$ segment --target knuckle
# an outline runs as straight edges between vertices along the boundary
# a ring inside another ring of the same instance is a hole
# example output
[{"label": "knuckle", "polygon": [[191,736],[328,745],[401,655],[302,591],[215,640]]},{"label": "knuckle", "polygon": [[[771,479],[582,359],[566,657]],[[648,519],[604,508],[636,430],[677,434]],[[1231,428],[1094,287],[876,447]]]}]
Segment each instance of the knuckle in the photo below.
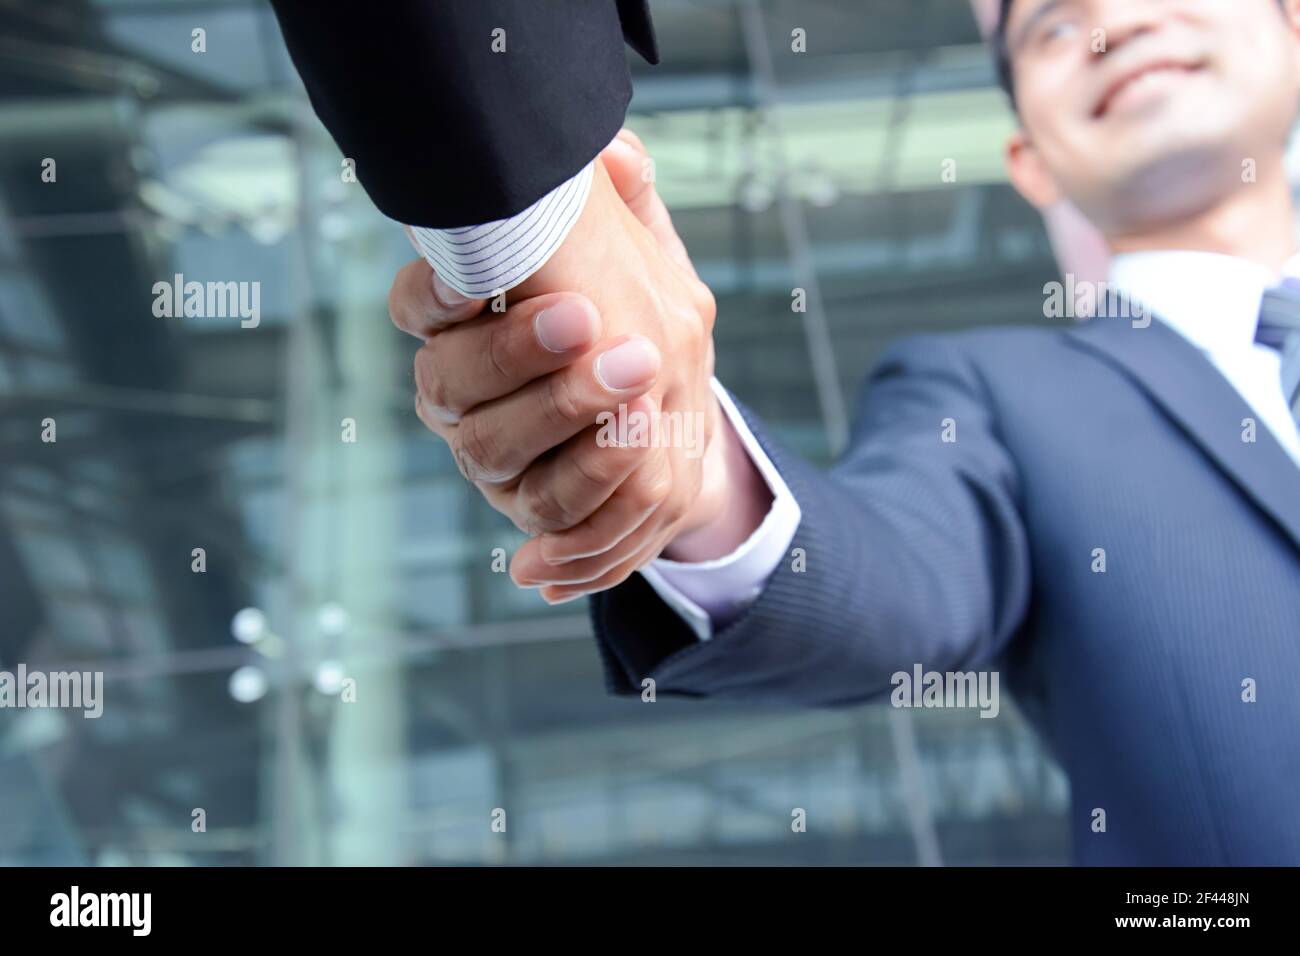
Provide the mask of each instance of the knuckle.
[{"label": "knuckle", "polygon": [[661,507],[660,511],[663,516],[666,525],[676,525],[686,517],[688,510],[686,502],[675,496],[669,496]]},{"label": "knuckle", "polygon": [[416,416],[419,420],[430,432],[449,444],[455,429],[453,425],[445,421],[433,412],[417,391],[414,403]]},{"label": "knuckle", "polygon": [[457,407],[447,386],[446,377],[441,373],[437,344],[432,340],[417,351],[414,362],[414,373],[417,392],[429,410],[439,418],[451,422],[458,420],[462,410]]},{"label": "knuckle", "polygon": [[404,304],[398,293],[398,287],[396,283],[390,289],[388,295],[388,311],[390,320],[398,329],[403,330],[407,327],[400,314],[401,310],[404,308]]},{"label": "knuckle", "polygon": [[413,362],[413,370],[417,391],[427,404],[435,405],[439,403],[441,389],[440,378],[437,373],[437,355],[436,350],[430,342],[417,350]]},{"label": "knuckle", "polygon": [[419,324],[416,315],[416,311],[409,301],[409,299],[400,292],[396,285],[390,290],[388,302],[389,319],[399,331],[415,334]]},{"label": "knuckle", "polygon": [[659,507],[667,498],[671,490],[671,475],[666,468],[659,468],[648,474],[640,475],[631,483],[630,498],[632,504],[637,511],[647,511]]},{"label": "knuckle", "polygon": [[568,529],[578,523],[576,518],[550,486],[540,483],[534,483],[523,490],[523,521],[528,532],[535,535]]},{"label": "knuckle", "polygon": [[582,414],[582,409],[568,376],[562,371],[548,375],[542,397],[542,404],[544,413],[552,424],[564,426],[570,425],[578,421]]},{"label": "knuckle", "polygon": [[716,298],[708,287],[704,283],[696,281],[696,289],[697,309],[706,334],[711,334],[715,326],[717,314]]},{"label": "knuckle", "polygon": [[574,468],[580,480],[587,486],[593,488],[602,488],[609,484],[613,477],[616,467],[614,452],[622,450],[615,448],[597,448],[592,451],[576,455],[573,462]]},{"label": "knuckle", "polygon": [[674,336],[683,347],[697,349],[701,341],[710,335],[712,326],[708,317],[695,302],[678,301],[670,310],[668,325]]},{"label": "knuckle", "polygon": [[495,322],[487,325],[487,341],[485,350],[490,370],[503,381],[513,381],[512,370],[515,364],[510,353],[510,337],[506,332],[507,327],[505,323]]},{"label": "knuckle", "polygon": [[499,445],[478,416],[470,415],[463,419],[456,430],[452,445],[457,464],[464,476],[470,480],[501,480],[505,475],[505,465]]},{"label": "knuckle", "polygon": [[388,293],[388,305],[390,320],[400,329],[405,330],[411,328],[411,305],[409,291],[411,271],[420,259],[401,268],[396,275]]}]

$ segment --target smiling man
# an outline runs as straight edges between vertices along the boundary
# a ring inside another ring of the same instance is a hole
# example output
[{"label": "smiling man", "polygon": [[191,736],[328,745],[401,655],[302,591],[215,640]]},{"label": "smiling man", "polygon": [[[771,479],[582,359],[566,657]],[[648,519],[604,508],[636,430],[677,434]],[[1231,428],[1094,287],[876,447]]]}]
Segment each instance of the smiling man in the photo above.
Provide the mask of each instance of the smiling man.
[{"label": "smiling man", "polygon": [[[885,355],[862,393],[850,450],[827,475],[785,450],[717,386],[722,434],[745,453],[706,458],[703,485],[732,491],[721,499],[672,482],[662,487],[660,509],[612,520],[600,505],[618,484],[590,489],[593,517],[529,542],[514,559],[513,576],[555,598],[588,592],[611,690],[636,695],[652,680],[657,692],[814,706],[887,700],[894,673],[1000,671],[1065,768],[1072,785],[1071,825],[1077,861],[1095,864],[1300,864],[1300,280],[1284,154],[1300,95],[1300,0],[1006,0],[995,37],[999,69],[1020,121],[1005,154],[1012,183],[1036,207],[1070,199],[1103,232],[1114,259],[1109,283],[1140,304],[1144,322],[1102,315],[1073,327],[1019,327],[904,339]],[[557,373],[529,358],[527,302],[425,349],[486,350],[492,341],[520,343],[497,357],[525,386]],[[630,577],[616,558],[623,540],[674,528],[668,548]],[[578,450],[559,445],[522,474],[542,475]],[[598,403],[597,382],[570,377],[575,403]],[[473,382],[446,363],[448,387],[473,390]],[[493,439],[505,447],[517,439],[504,423]],[[582,238],[565,247],[579,258]]]},{"label": "smiling man", "polygon": [[1113,252],[1184,248],[1243,256],[1277,270],[1292,251],[1291,199],[1281,160],[1296,114],[1295,47],[1286,5],[1275,0],[1109,3],[1025,0],[1007,6],[998,41],[999,69],[1018,111],[1022,126],[1010,145],[1010,172],[1019,191],[1038,207],[1069,197],[1106,236]]}]

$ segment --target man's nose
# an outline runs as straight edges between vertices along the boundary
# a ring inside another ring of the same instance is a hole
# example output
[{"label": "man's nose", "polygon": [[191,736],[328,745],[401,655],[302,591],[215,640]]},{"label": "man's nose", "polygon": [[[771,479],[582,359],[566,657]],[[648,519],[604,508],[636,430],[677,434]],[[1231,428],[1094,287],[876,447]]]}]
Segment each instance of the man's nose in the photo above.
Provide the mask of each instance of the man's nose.
[{"label": "man's nose", "polygon": [[1092,45],[1097,56],[1118,49],[1138,38],[1158,30],[1162,22],[1168,15],[1168,0],[1095,0],[1093,6],[1096,19],[1094,28],[1101,29],[1104,43]]}]

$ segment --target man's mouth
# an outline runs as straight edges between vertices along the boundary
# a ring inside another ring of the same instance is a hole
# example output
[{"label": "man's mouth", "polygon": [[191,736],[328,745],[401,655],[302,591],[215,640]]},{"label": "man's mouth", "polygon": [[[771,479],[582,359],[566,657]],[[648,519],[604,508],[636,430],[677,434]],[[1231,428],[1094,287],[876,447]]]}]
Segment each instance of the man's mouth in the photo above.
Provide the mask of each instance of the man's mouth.
[{"label": "man's mouth", "polygon": [[1103,118],[1121,97],[1127,98],[1145,89],[1152,89],[1169,82],[1171,77],[1175,78],[1195,73],[1204,69],[1205,64],[1201,62],[1158,60],[1127,70],[1112,81],[1098,101],[1093,111],[1093,119]]}]

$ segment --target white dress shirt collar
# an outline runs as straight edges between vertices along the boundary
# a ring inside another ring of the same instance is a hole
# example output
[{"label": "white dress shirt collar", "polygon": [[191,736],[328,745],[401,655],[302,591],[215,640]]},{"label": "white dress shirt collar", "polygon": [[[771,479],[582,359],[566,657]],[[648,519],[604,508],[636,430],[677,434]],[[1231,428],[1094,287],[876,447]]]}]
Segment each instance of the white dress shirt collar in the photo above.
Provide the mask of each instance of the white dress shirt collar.
[{"label": "white dress shirt collar", "polygon": [[1259,264],[1222,254],[1192,251],[1159,251],[1120,254],[1111,261],[1109,283],[1144,304],[1149,310],[1199,348],[1213,354],[1253,347],[1262,296],[1266,289],[1278,283],[1282,276],[1300,277],[1300,254],[1287,261],[1280,275]]},{"label": "white dress shirt collar", "polygon": [[1257,264],[1228,256],[1202,252],[1172,251],[1135,253],[1115,257],[1110,268],[1110,285],[1143,303],[1148,310],[1198,348],[1234,388],[1292,458],[1300,466],[1300,430],[1282,391],[1280,351],[1254,342],[1263,292],[1286,277],[1300,277],[1300,255],[1285,262],[1280,274]]}]

